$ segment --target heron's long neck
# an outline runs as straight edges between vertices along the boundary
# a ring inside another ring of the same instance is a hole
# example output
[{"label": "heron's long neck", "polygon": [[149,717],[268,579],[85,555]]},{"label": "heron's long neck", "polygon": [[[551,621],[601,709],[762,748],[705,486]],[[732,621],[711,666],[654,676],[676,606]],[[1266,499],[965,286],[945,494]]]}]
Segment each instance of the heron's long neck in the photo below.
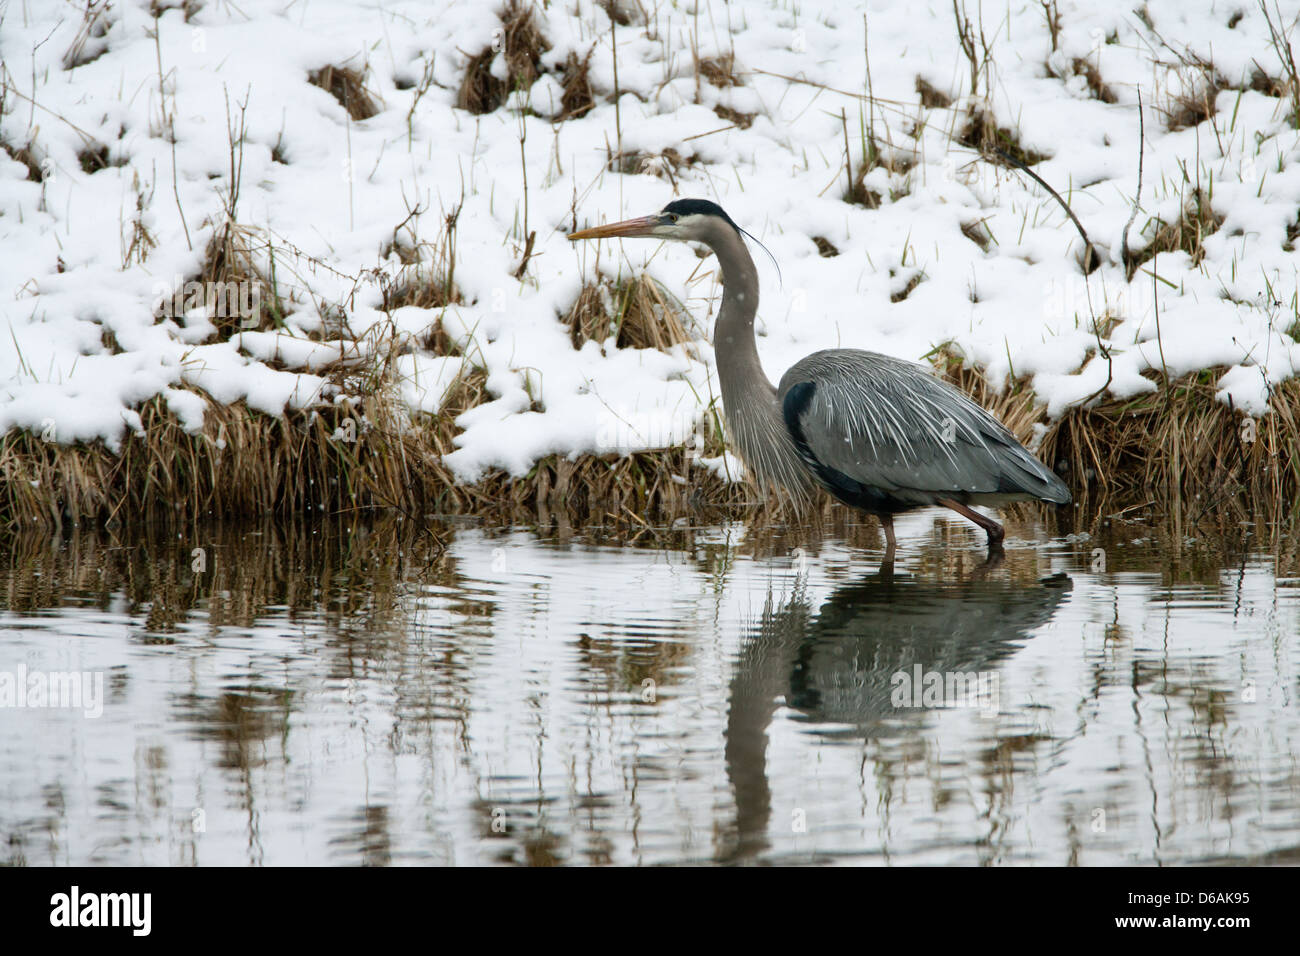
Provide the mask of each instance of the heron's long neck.
[{"label": "heron's long neck", "polygon": [[723,402],[729,432],[739,454],[762,482],[779,484],[797,496],[804,494],[811,483],[784,423],[775,388],[764,373],[756,346],[754,322],[758,304],[758,280],[754,263],[739,235],[727,226],[711,243],[723,273],[723,300],[714,329],[714,345]]},{"label": "heron's long neck", "polygon": [[763,371],[756,346],[754,323],[758,302],[758,278],[753,261],[740,238],[733,234],[713,247],[723,273],[723,300],[715,326],[715,348],[724,401],[729,414],[739,406],[732,403],[729,393],[747,396],[751,402],[759,395],[775,408],[775,390]]}]

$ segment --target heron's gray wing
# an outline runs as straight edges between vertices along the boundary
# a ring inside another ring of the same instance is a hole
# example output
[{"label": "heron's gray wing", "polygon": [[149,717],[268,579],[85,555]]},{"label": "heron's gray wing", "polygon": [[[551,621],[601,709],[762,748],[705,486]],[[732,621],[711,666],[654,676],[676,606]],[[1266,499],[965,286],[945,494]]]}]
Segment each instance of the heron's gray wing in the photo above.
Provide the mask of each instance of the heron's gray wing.
[{"label": "heron's gray wing", "polygon": [[797,363],[783,376],[778,391],[786,423],[800,453],[831,491],[850,501],[846,495],[868,495],[859,505],[871,509],[876,493],[882,496],[879,507],[926,504],[947,496],[963,502],[1032,496],[1065,503],[1070,497],[1062,482],[1018,443],[1008,430],[969,398],[918,365],[871,352],[839,349],[815,353]]}]

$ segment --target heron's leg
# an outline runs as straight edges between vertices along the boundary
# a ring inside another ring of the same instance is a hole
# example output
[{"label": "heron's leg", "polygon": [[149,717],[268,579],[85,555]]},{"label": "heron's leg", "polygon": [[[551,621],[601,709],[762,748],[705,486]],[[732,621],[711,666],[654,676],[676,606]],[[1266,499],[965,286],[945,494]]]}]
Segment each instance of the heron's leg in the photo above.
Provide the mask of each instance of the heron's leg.
[{"label": "heron's leg", "polygon": [[893,578],[895,560],[896,542],[892,515],[886,514],[877,515],[886,539],[886,548],[883,556],[879,574],[881,580],[887,583],[892,582]]},{"label": "heron's leg", "polygon": [[1000,546],[1005,534],[1003,527],[997,522],[978,513],[962,504],[951,499],[938,499],[938,504],[955,511],[973,522],[987,532],[989,548]]},{"label": "heron's leg", "polygon": [[886,542],[886,551],[888,556],[892,557],[896,547],[896,540],[893,523],[893,517],[889,514],[880,514],[878,518],[885,536]]}]

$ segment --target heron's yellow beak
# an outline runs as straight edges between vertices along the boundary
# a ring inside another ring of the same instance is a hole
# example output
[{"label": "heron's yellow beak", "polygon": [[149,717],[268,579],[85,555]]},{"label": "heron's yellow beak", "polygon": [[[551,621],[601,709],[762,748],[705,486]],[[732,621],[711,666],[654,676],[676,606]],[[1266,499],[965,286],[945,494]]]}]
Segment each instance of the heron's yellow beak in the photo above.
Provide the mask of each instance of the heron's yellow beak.
[{"label": "heron's yellow beak", "polygon": [[651,215],[577,231],[567,235],[568,240],[597,239],[624,237],[642,237],[654,235],[653,229],[659,224],[659,215]]}]

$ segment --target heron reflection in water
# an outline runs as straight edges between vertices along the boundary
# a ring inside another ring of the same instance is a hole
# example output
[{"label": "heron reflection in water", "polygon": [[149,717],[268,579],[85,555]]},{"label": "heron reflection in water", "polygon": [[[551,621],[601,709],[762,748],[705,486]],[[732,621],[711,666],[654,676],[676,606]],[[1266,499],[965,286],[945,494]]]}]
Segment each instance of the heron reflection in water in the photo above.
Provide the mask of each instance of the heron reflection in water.
[{"label": "heron reflection in water", "polygon": [[993,671],[1053,616],[1069,590],[1069,579],[1053,579],[1050,586],[975,578],[958,583],[929,583],[887,572],[838,588],[815,612],[802,589],[769,602],[745,638],[735,661],[725,738],[726,771],[735,801],[735,823],[725,834],[717,857],[722,863],[749,860],[769,849],[772,798],[768,760],[769,729],[778,708],[785,707],[823,739],[857,739],[874,743],[886,738],[917,733],[930,712],[908,705],[898,706],[898,674],[912,675],[918,667],[928,673],[968,675]]}]

